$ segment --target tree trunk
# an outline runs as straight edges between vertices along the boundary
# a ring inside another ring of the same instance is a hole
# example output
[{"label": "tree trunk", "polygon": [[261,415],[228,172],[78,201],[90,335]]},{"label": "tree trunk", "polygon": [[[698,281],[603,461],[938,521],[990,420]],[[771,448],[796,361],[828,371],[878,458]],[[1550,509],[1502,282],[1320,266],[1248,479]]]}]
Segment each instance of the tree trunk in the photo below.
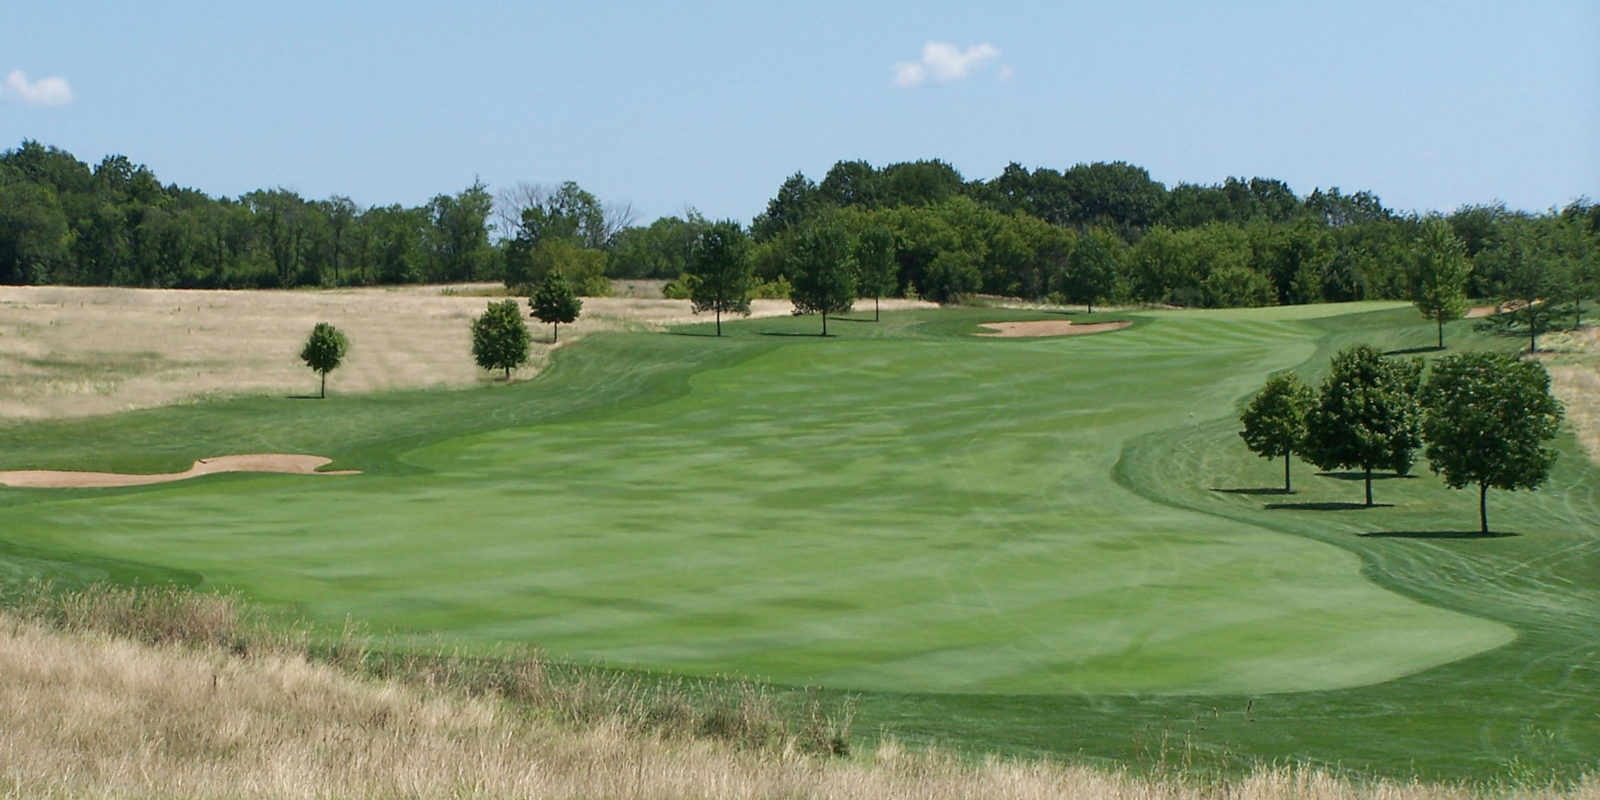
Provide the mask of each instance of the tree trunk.
[{"label": "tree trunk", "polygon": [[1290,470],[1292,456],[1285,453],[1284,460],[1284,493],[1288,494],[1292,493]]},{"label": "tree trunk", "polygon": [[503,369],[505,369],[505,378],[508,382],[509,380],[511,368],[507,366]]},{"label": "tree trunk", "polygon": [[1537,353],[1536,332],[1537,328],[1536,324],[1537,320],[1533,303],[1533,299],[1529,299],[1525,310],[1529,316],[1530,334],[1530,353]]},{"label": "tree trunk", "polygon": [[321,387],[319,391],[319,399],[325,399],[326,379],[326,372],[320,372],[321,382]]},{"label": "tree trunk", "polygon": [[1366,506],[1370,507],[1373,506],[1372,487],[1372,469],[1370,466],[1365,468],[1365,480]]},{"label": "tree trunk", "polygon": [[1489,534],[1489,529],[1487,524],[1486,505],[1486,491],[1488,487],[1486,483],[1480,483],[1480,529],[1482,534]]},{"label": "tree trunk", "polygon": [[720,308],[715,310],[716,318],[716,334],[719,339],[722,335],[720,321]]},{"label": "tree trunk", "polygon": [[1438,347],[1440,350],[1444,350],[1443,337],[1443,320],[1441,315],[1438,320]]},{"label": "tree trunk", "polygon": [[875,294],[874,321],[876,322],[880,320],[879,298]]},{"label": "tree trunk", "polygon": [[825,310],[822,314],[822,336],[827,337],[827,313]]},{"label": "tree trunk", "polygon": [[1092,314],[1092,300],[1087,302],[1086,303],[1086,313]]},{"label": "tree trunk", "polygon": [[559,321],[553,324],[552,344],[558,342],[559,328]]}]

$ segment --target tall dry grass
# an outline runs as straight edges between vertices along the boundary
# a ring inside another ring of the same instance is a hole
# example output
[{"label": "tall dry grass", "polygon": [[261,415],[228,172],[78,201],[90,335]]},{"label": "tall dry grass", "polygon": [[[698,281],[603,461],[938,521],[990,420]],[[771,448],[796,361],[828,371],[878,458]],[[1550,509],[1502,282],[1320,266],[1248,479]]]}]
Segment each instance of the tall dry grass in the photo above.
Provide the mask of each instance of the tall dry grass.
[{"label": "tall dry grass", "polygon": [[537,648],[505,647],[485,653],[444,646],[396,649],[376,646],[360,626],[349,621],[338,631],[319,631],[306,624],[270,619],[239,598],[168,586],[127,588],[98,583],[78,591],[58,591],[43,582],[11,587],[0,586],[0,602],[13,618],[67,633],[107,635],[149,645],[220,651],[239,657],[270,656],[325,664],[354,677],[397,683],[431,696],[446,694],[498,700],[564,725],[613,725],[632,733],[670,738],[710,738],[744,748],[791,749],[823,755],[848,755],[853,715],[850,705],[826,708],[815,695],[781,696],[758,684],[735,680],[714,681],[651,676],[548,661]]},{"label": "tall dry grass", "polygon": [[[273,653],[237,656],[223,649],[151,645],[94,632],[66,633],[7,613],[0,631],[0,797],[318,798],[519,797],[574,798],[1102,798],[1106,800],[1290,800],[1465,800],[1481,793],[1458,787],[1387,784],[1359,786],[1319,772],[1289,769],[1266,771],[1235,783],[1196,787],[1040,762],[968,762],[884,745],[869,759],[846,763],[809,756],[793,748],[749,749],[714,740],[647,736],[605,719],[577,728],[523,714],[492,698],[430,693],[392,681],[356,679],[333,666]],[[1524,790],[1513,793],[1531,800],[1595,800],[1600,784],[1591,781],[1570,790]]]},{"label": "tall dry grass", "polygon": [[[364,677],[293,651],[294,634],[272,646],[240,625],[239,605],[178,592],[130,597],[130,593],[101,592],[57,602],[41,597],[0,613],[0,797],[17,798],[459,798],[1091,798],[1095,800],[1462,800],[1490,796],[1546,800],[1600,800],[1600,779],[1561,789],[1351,782],[1315,769],[1269,769],[1239,780],[1195,785],[1038,761],[968,761],[884,743],[871,755],[846,761],[807,754],[792,737],[768,748],[639,728],[633,720],[601,714],[577,724],[534,712],[493,692],[474,694],[390,678]],[[136,609],[161,610],[180,618],[158,624]],[[118,636],[102,628],[131,620],[134,635]]]},{"label": "tall dry grass", "polygon": [[1552,390],[1565,407],[1566,417],[1576,436],[1593,461],[1600,465],[1600,325],[1592,323],[1575,330],[1548,334],[1542,343],[1548,350],[1543,358],[1552,378]]},{"label": "tall dry grass", "polygon": [[[351,339],[346,363],[328,376],[328,391],[345,394],[408,388],[470,386],[493,377],[476,366],[470,354],[470,321],[484,310],[486,297],[506,294],[498,285],[414,286],[307,291],[196,290],[0,285],[0,375],[0,418],[41,419],[112,413],[220,395],[305,393],[317,389],[316,377],[297,356],[312,325],[323,320],[335,324]],[[586,298],[579,321],[562,329],[561,347],[597,332],[659,329],[667,325],[706,320],[692,313],[688,300],[665,300],[643,290],[624,297]],[[548,326],[529,321],[534,342],[532,363],[515,374],[531,378],[547,360],[553,347]],[[784,316],[792,310],[788,301],[758,300],[751,305],[753,316]],[[932,307],[915,301],[892,300],[884,308]]]}]

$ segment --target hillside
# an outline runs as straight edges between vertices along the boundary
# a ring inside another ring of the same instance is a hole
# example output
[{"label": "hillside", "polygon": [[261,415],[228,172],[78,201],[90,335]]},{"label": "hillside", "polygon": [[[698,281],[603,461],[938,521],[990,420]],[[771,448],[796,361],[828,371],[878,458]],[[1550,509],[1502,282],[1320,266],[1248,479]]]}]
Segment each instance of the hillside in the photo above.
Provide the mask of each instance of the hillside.
[{"label": "hillside", "polygon": [[1486,784],[1473,787],[1353,782],[1320,771],[1273,769],[1232,781],[1199,786],[1044,762],[987,761],[974,763],[886,744],[855,761],[830,761],[789,748],[740,748],[714,740],[639,734],[615,718],[568,726],[492,696],[475,698],[400,683],[355,678],[335,667],[278,651],[240,657],[213,646],[144,644],[100,631],[61,631],[4,611],[0,614],[0,793],[5,798],[446,798],[1018,798],[1072,797],[1081,800],[1453,800],[1505,796],[1528,800],[1596,800],[1600,785],[1593,777],[1567,790]]}]

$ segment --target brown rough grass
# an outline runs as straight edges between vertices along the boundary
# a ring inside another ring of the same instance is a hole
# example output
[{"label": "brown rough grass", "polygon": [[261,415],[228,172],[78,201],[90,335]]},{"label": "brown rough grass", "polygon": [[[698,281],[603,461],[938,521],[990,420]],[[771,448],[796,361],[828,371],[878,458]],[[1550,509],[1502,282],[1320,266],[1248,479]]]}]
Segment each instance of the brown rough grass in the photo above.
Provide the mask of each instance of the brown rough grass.
[{"label": "brown rough grass", "polygon": [[[886,741],[873,754],[844,762],[808,755],[793,747],[740,747],[714,740],[642,734],[618,719],[601,717],[578,726],[531,714],[492,695],[473,697],[384,680],[362,679],[271,647],[239,656],[227,641],[236,624],[229,602],[158,593],[131,605],[130,596],[109,592],[49,607],[58,617],[51,628],[26,613],[0,612],[0,797],[13,798],[841,798],[1084,798],[1092,800],[1463,800],[1494,795],[1539,800],[1600,800],[1600,782],[1591,777],[1573,788],[1506,788],[1349,781],[1317,770],[1278,767],[1232,782],[1192,785],[1039,761],[963,761],[944,754],[912,751]],[[94,629],[123,615],[140,631],[137,641]],[[185,630],[144,628],[160,614],[192,619]]]},{"label": "brown rough grass", "polygon": [[[330,290],[252,291],[161,290],[70,287],[0,287],[0,414],[0,418],[31,419],[103,414],[224,394],[308,394],[317,391],[317,378],[297,357],[313,324],[327,320],[345,332],[352,345],[346,363],[328,377],[329,391],[352,393],[387,389],[469,385],[494,378],[476,367],[470,356],[470,320],[486,308],[484,293],[497,287],[488,284],[458,287],[420,286]],[[562,328],[559,347],[597,331],[650,328],[709,319],[692,314],[688,301],[629,297],[585,299],[580,320]],[[535,373],[550,351],[550,327],[529,319],[535,345],[533,364],[516,374],[525,378]],[[752,302],[752,317],[791,314],[789,301],[759,300]],[[927,305],[906,301],[885,301],[885,308]]]},{"label": "brown rough grass", "polygon": [[1591,324],[1573,331],[1548,334],[1542,337],[1541,346],[1553,352],[1543,357],[1552,378],[1552,392],[1564,403],[1566,417],[1579,441],[1595,463],[1600,464],[1600,327]]}]

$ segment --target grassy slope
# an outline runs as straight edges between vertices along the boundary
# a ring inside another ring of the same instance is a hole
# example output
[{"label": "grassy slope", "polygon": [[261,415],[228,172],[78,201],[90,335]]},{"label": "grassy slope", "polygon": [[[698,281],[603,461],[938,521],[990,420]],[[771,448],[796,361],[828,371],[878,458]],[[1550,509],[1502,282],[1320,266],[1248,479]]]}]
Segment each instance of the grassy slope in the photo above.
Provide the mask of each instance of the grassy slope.
[{"label": "grassy slope", "polygon": [[[696,672],[730,671],[865,690],[864,719],[984,747],[1129,757],[1171,731],[1209,752],[1293,755],[1449,773],[1480,771],[1512,754],[1571,765],[1596,741],[1580,727],[1595,702],[1569,699],[1595,683],[1582,672],[1584,620],[1592,631],[1595,509],[1576,492],[1535,496],[1529,509],[1573,541],[1557,546],[1533,536],[1481,541],[1350,536],[1378,513],[1407,530],[1439,529],[1471,509],[1430,478],[1384,482],[1403,507],[1364,513],[1261,509],[1263,497],[1209,491],[1271,483],[1276,472],[1244,456],[1226,418],[1266,371],[1303,362],[1348,339],[1412,325],[1404,311],[1319,320],[1316,308],[1157,317],[1125,333],[1064,340],[972,340],[961,336],[998,312],[897,316],[891,325],[837,324],[840,341],[756,335],[810,330],[813,320],[752,322],[721,343],[693,336],[597,338],[536,384],[469,393],[407,393],[312,404],[260,399],[5,430],[7,465],[160,469],[228,451],[293,450],[326,453],[374,473],[356,480],[226,476],[182,486],[60,496],[1,492],[17,567],[95,572],[82,555],[152,562],[332,619],[352,612],[380,625],[482,639],[533,638],[559,653]],[[1495,558],[1531,563],[1521,587],[1455,579],[1496,568]],[[1395,677],[1505,642],[1513,626],[1522,635],[1513,646],[1371,688],[1336,688]],[[1307,499],[1354,494],[1348,484],[1303,478]],[[1452,708],[1453,685],[1476,675],[1482,692]],[[1420,734],[1436,742],[1425,752],[1394,753],[1397,744]],[[1553,660],[1560,679],[1540,681],[1526,660]],[[1545,613],[1491,613],[1508,597]],[[1424,606],[1358,578],[1362,565],[1377,582],[1433,604]],[[1314,689],[1258,699],[1246,719],[1244,694]],[[1565,482],[1594,481],[1569,458]],[[1497,680],[1510,667],[1533,681]]]},{"label": "grassy slope", "polygon": [[1067,797],[1100,800],[1475,800],[1496,796],[1529,800],[1595,800],[1600,797],[1600,777],[1570,788],[1491,783],[1487,787],[1351,782],[1324,772],[1280,767],[1204,787],[1070,765],[998,761],[971,763],[944,754],[911,752],[890,742],[850,761],[812,757],[792,747],[746,746],[682,735],[643,735],[629,721],[605,714],[565,723],[541,705],[465,696],[432,683],[362,680],[331,666],[267,648],[245,656],[208,644],[154,646],[76,628],[48,629],[0,609],[0,793],[9,798],[350,798],[828,798],[832,800],[961,797],[1030,800]]}]

